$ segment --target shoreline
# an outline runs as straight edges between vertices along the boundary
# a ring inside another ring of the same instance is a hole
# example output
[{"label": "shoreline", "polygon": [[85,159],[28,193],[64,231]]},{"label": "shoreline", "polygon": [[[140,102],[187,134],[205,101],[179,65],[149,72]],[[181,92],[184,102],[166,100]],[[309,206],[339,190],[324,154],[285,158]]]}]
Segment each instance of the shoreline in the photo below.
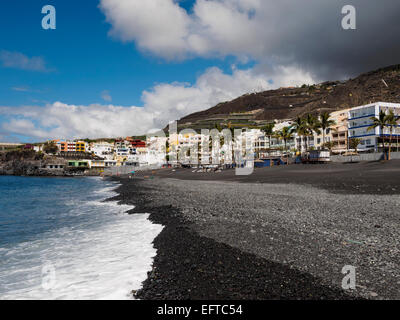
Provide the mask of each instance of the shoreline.
[{"label": "shoreline", "polygon": [[[306,165],[257,169],[252,176],[234,176],[234,170],[228,170],[221,173],[193,173],[191,169],[163,170],[136,174],[133,179],[121,177],[115,179],[122,184],[116,191],[120,194],[112,200],[137,206],[129,214],[148,212],[152,222],[164,225],[164,229],[154,242],[158,253],[154,260],[153,269],[137,294],[139,299],[217,299],[252,299],[399,299],[400,276],[398,267],[400,263],[400,217],[398,213],[400,186],[396,173],[400,173],[399,161],[384,163],[363,163],[332,165]],[[357,289],[345,292],[341,289],[342,269],[346,264],[357,267]]]},{"label": "shoreline", "polygon": [[[0,286],[0,299],[57,299],[61,300],[92,299],[129,299],[132,288],[140,288],[142,282],[147,276],[147,272],[151,267],[156,252],[151,243],[161,230],[161,226],[151,224],[146,214],[128,217],[127,211],[133,208],[113,202],[104,203],[106,199],[118,194],[112,190],[118,186],[117,182],[100,180],[99,178],[69,179],[57,179],[14,177],[0,177],[3,183],[3,200],[9,200],[0,215],[0,235],[2,264],[0,268],[4,286]],[[56,278],[51,288],[47,290],[41,285],[43,274],[41,269],[50,265],[55,272]],[[45,204],[58,202],[65,204],[56,208]],[[29,266],[23,263],[29,255]]]},{"label": "shoreline", "polygon": [[180,210],[171,206],[152,206],[151,188],[143,187],[143,181],[129,179],[117,178],[121,185],[116,190],[120,195],[111,199],[118,201],[122,204],[134,204],[135,208],[129,211],[130,214],[141,213],[150,213],[150,222],[164,225],[164,228],[154,241],[154,245],[157,251],[152,270],[148,274],[148,278],[143,284],[143,288],[134,294],[136,298],[148,300],[273,300],[279,299],[296,300],[316,300],[361,299],[346,293],[342,290],[324,285],[321,280],[307,273],[294,269],[289,266],[261,258],[254,254],[248,253],[200,235],[195,231],[191,223],[183,219]]}]

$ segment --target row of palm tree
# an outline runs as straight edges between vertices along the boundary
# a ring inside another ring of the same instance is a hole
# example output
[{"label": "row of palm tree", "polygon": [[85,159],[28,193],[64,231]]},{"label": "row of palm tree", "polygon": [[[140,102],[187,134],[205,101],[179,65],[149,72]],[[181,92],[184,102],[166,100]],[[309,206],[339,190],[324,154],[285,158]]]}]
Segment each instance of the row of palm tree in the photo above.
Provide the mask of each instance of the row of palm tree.
[{"label": "row of palm tree", "polygon": [[284,148],[287,152],[287,142],[292,139],[295,133],[299,136],[302,143],[304,139],[305,149],[308,150],[308,139],[314,135],[314,133],[318,135],[322,132],[323,138],[323,142],[322,144],[325,148],[326,144],[326,137],[327,129],[332,126],[336,124],[335,121],[331,120],[328,112],[321,113],[319,117],[309,114],[303,117],[298,117],[290,127],[285,127],[281,129],[278,133],[274,131],[275,123],[270,123],[263,127],[262,130],[266,137],[268,138],[269,146],[271,146],[271,140],[273,136],[279,139],[284,142]]},{"label": "row of palm tree", "polygon": [[322,130],[323,139],[322,144],[325,148],[326,141],[326,137],[327,129],[336,124],[336,122],[330,119],[330,114],[327,112],[322,112],[318,118],[313,115],[309,114],[304,117],[297,117],[292,127],[292,130],[297,133],[298,136],[303,140],[304,137],[305,149],[308,150],[308,140],[310,136],[311,138],[314,134],[320,135]]},{"label": "row of palm tree", "polygon": [[[380,136],[383,137],[383,135],[384,129],[388,128],[390,133],[389,146],[389,151],[387,155],[387,157],[384,149],[384,155],[385,159],[390,160],[391,158],[391,148],[392,144],[393,130],[397,127],[399,119],[394,113],[393,110],[389,110],[388,114],[385,111],[381,110],[378,117],[372,117],[370,118],[373,122],[371,126],[368,127],[367,131],[374,130],[377,128],[380,128]],[[383,148],[385,149],[385,142],[383,139]]]},{"label": "row of palm tree", "polygon": [[[327,129],[337,124],[334,120],[330,119],[330,114],[327,112],[323,112],[317,117],[311,114],[308,114],[303,117],[297,117],[293,124],[289,127],[285,127],[281,130],[277,132],[274,131],[275,123],[270,123],[261,128],[266,137],[268,138],[269,148],[271,148],[271,141],[273,137],[277,138],[284,142],[284,150],[287,151],[287,142],[292,139],[295,133],[300,137],[302,145],[304,143],[306,151],[308,150],[308,139],[316,134],[320,136],[322,132],[322,147],[330,150],[335,146],[334,142],[326,141]],[[387,160],[390,160],[391,156],[391,149],[392,145],[393,131],[397,126],[400,119],[394,114],[393,109],[387,112],[381,110],[378,117],[372,117],[373,124],[368,129],[368,131],[379,127],[381,138],[383,135],[384,129],[388,128],[390,133],[389,146],[389,151],[387,155]],[[361,140],[352,138],[349,142],[349,146],[350,146],[357,151],[357,147],[361,142]],[[385,143],[383,140],[383,145],[385,149]],[[231,126],[228,126],[228,128],[232,130]]]}]

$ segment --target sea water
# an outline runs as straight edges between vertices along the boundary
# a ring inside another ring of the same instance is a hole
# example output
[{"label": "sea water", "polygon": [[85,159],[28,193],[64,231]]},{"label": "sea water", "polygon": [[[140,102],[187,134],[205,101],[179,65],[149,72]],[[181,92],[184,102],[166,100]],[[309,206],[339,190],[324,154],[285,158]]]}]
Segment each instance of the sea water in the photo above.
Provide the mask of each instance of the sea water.
[{"label": "sea water", "polygon": [[104,200],[116,195],[114,189],[119,185],[115,182],[107,181],[97,177],[83,178],[40,178],[0,176],[0,299],[132,299],[131,291],[139,289],[151,268],[153,256],[157,255],[152,243],[163,227],[151,223],[148,219],[148,214],[126,214],[133,206],[120,205],[116,202],[104,202]]}]

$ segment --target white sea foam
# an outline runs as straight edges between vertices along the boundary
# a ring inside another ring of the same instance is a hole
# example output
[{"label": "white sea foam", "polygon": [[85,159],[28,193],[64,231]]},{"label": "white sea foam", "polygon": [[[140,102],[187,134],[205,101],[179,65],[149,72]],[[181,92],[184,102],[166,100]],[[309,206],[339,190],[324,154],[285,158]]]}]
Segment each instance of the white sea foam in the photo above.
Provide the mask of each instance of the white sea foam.
[{"label": "white sea foam", "polygon": [[95,211],[97,217],[108,215],[105,222],[97,223],[91,219],[85,220],[81,226],[67,227],[54,230],[33,241],[20,243],[12,248],[1,249],[1,257],[4,263],[0,264],[0,299],[132,299],[131,290],[138,290],[146,278],[156,252],[152,244],[153,240],[162,231],[162,226],[151,223],[148,219],[148,214],[139,214],[129,215],[125,213],[133,206],[119,205],[115,202],[101,202],[105,194],[113,193],[114,185],[100,191],[102,199],[84,202],[80,200],[69,204],[74,208],[68,212],[75,215],[86,214],[91,218]]}]

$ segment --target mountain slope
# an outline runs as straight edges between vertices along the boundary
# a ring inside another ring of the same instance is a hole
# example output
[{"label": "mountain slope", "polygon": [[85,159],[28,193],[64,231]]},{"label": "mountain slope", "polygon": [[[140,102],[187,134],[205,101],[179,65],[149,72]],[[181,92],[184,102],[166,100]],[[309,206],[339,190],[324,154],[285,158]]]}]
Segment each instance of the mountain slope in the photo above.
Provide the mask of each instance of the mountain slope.
[{"label": "mountain slope", "polygon": [[229,123],[233,125],[259,125],[275,119],[292,119],[310,113],[318,113],[322,111],[334,111],[379,101],[392,102],[400,102],[400,65],[396,65],[363,74],[352,80],[328,82],[312,86],[304,86],[300,88],[284,88],[257,93],[247,94],[228,102],[221,103],[207,110],[191,114],[179,120],[179,128],[190,127],[194,129],[212,127],[218,124],[223,126]]}]

